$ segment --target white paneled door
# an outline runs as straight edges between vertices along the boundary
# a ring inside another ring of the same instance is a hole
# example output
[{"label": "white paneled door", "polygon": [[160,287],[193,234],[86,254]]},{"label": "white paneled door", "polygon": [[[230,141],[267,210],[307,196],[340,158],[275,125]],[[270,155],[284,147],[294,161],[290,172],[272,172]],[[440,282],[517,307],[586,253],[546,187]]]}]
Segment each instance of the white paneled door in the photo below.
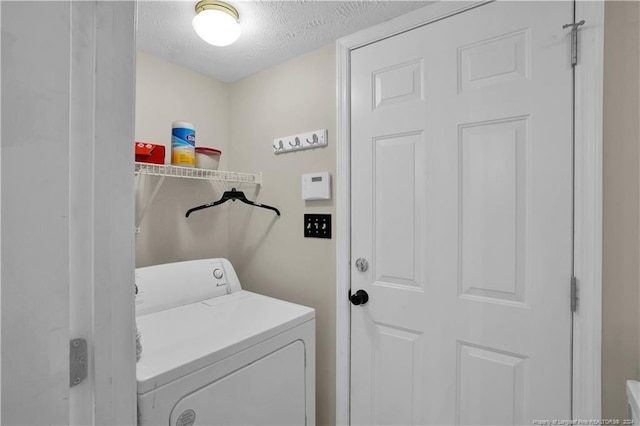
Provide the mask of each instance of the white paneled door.
[{"label": "white paneled door", "polygon": [[366,290],[369,302],[351,307],[351,424],[528,425],[535,419],[568,419],[571,415],[571,333],[570,282],[572,267],[572,71],[570,61],[570,32],[561,26],[573,21],[573,2],[500,2],[488,4],[354,50],[351,57],[352,291]]}]

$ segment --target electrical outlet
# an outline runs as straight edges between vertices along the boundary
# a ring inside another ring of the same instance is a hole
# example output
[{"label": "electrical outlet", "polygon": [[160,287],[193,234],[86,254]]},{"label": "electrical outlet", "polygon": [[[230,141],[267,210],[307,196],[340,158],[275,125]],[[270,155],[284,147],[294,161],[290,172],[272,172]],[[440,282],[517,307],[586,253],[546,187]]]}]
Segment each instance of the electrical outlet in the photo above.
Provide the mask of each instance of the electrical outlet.
[{"label": "electrical outlet", "polygon": [[304,237],[319,238],[324,238],[331,239],[331,214],[304,214]]}]

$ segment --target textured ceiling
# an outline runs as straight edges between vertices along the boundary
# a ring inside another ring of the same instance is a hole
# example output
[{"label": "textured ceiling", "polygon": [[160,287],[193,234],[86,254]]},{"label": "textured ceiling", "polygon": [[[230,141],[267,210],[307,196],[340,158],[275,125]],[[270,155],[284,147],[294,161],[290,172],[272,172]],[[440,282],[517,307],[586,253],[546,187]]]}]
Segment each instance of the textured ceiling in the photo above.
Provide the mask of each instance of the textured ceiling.
[{"label": "textured ceiling", "polygon": [[421,1],[242,1],[233,0],[229,1],[239,12],[242,34],[237,42],[228,47],[215,47],[207,44],[196,35],[191,26],[196,1],[146,1],[138,1],[138,25],[137,48],[193,70],[226,82],[231,82],[333,42],[337,39],[432,3]]}]

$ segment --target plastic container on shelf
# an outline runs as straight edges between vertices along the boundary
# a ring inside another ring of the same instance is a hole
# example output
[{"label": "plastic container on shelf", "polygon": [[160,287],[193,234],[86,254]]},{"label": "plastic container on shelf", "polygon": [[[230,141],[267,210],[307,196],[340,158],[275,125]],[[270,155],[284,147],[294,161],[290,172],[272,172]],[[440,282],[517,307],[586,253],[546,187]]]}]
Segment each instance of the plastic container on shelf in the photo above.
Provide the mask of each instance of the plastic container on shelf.
[{"label": "plastic container on shelf", "polygon": [[218,149],[207,147],[195,147],[195,163],[197,168],[207,169],[212,170],[216,170],[218,169],[220,157],[222,152]]},{"label": "plastic container on shelf", "polygon": [[194,167],[195,163],[195,128],[193,124],[185,121],[174,121],[172,124],[172,157],[171,164],[173,165],[185,167]]}]

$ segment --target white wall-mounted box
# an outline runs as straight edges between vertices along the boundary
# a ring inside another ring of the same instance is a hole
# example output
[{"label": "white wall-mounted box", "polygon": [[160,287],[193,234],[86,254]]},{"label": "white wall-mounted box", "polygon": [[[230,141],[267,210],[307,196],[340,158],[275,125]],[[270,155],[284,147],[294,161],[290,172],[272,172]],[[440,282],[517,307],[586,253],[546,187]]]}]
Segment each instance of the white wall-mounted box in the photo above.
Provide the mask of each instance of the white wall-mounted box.
[{"label": "white wall-mounted box", "polygon": [[302,175],[301,189],[302,199],[305,200],[327,200],[331,199],[331,178],[329,172],[319,172]]}]

